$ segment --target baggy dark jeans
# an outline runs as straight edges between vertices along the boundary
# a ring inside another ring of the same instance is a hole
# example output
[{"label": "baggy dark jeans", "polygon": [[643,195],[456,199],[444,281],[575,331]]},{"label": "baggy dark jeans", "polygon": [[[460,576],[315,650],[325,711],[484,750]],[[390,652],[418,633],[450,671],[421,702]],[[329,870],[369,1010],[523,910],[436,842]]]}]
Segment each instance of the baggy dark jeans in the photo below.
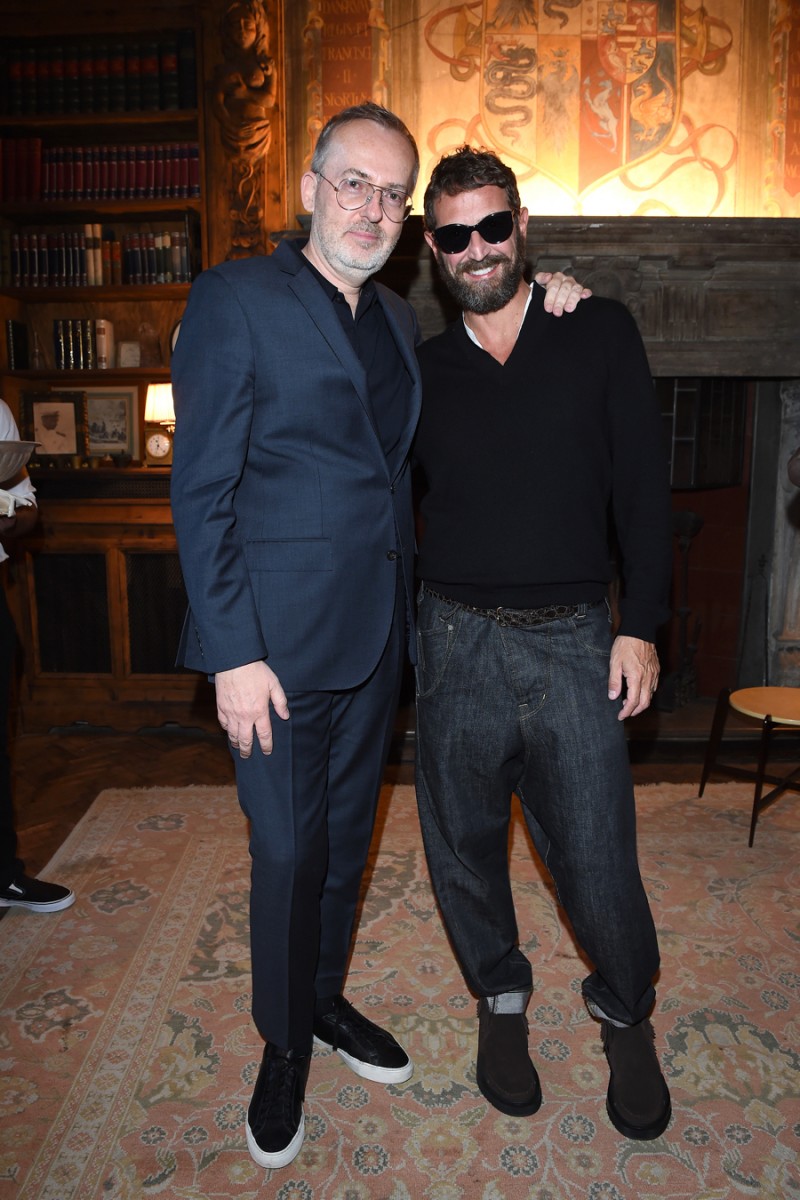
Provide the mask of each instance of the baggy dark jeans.
[{"label": "baggy dark jeans", "polygon": [[518,794],[531,836],[556,885],[559,899],[594,970],[583,982],[583,993],[591,1009],[619,1024],[632,1024],[646,1017],[654,1003],[653,977],[659,965],[656,933],[638,867],[633,787],[619,703],[608,700],[610,630],[608,606],[580,606],[578,615],[523,628],[508,628],[453,603],[434,598],[421,589],[418,622],[416,783],[421,824],[430,872],[447,929],[469,988],[480,997],[532,989],[531,965],[520,949],[509,876],[508,835],[511,793]]}]

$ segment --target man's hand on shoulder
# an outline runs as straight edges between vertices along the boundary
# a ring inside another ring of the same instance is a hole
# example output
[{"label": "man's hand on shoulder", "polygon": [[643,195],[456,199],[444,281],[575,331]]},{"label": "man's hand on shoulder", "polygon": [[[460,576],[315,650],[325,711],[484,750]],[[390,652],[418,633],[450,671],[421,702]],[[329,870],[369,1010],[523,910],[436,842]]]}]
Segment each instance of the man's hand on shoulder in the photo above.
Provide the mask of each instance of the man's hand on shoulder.
[{"label": "man's hand on shoulder", "polygon": [[621,697],[623,680],[626,686],[625,700],[617,718],[621,721],[644,711],[649,707],[659,679],[659,662],[654,643],[628,636],[616,636],[611,649],[608,694],[610,701]]},{"label": "man's hand on shoulder", "polygon": [[215,679],[218,718],[221,726],[226,732],[231,746],[239,751],[240,757],[247,758],[251,756],[255,734],[264,755],[271,754],[273,746],[270,705],[282,720],[289,719],[289,710],[286,696],[277,676],[264,661],[260,660],[217,673]]},{"label": "man's hand on shoulder", "polygon": [[536,282],[545,289],[544,309],[556,316],[573,312],[581,300],[589,298],[592,294],[591,289],[582,286],[572,277],[560,272],[538,272],[534,277]]}]

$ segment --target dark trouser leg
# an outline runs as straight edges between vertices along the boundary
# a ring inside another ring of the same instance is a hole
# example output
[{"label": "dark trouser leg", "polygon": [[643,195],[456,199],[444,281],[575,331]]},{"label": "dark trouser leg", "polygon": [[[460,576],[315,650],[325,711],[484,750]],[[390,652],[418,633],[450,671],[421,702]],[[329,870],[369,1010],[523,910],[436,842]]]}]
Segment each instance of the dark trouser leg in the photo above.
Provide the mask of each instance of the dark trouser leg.
[{"label": "dark trouser leg", "polygon": [[250,760],[235,758],[240,802],[251,823],[251,939],[254,1021],[262,1036],[272,1043],[304,1053],[311,1051],[314,1002],[317,989],[340,991],[347,961],[355,912],[397,700],[402,659],[400,621],[374,674],[360,687],[344,693],[293,693],[289,695],[290,721],[273,720],[274,751],[266,758],[255,746]]},{"label": "dark trouser leg", "polygon": [[420,819],[431,878],[450,939],[469,988],[480,997],[531,990],[531,966],[517,945],[518,935],[508,869],[508,832],[511,794],[522,765],[523,747],[515,703],[498,649],[496,624],[424,594],[419,606],[418,627],[416,782]]},{"label": "dark trouser leg", "polygon": [[10,702],[16,641],[16,631],[8,606],[4,589],[0,580],[0,887],[5,887],[25,868],[16,856],[17,844],[12,796],[9,739]]},{"label": "dark trouser leg", "polygon": [[583,984],[584,995],[594,1012],[616,1022],[630,1025],[643,1019],[653,1006],[655,996],[652,981],[659,964],[656,935],[638,864],[633,787],[623,726],[617,719],[618,705],[607,700],[610,635],[604,607],[589,610],[585,616],[540,627],[547,644],[549,682],[536,707],[523,715],[523,725],[528,752],[520,793],[525,815],[538,849],[553,878],[579,943],[596,968]]}]

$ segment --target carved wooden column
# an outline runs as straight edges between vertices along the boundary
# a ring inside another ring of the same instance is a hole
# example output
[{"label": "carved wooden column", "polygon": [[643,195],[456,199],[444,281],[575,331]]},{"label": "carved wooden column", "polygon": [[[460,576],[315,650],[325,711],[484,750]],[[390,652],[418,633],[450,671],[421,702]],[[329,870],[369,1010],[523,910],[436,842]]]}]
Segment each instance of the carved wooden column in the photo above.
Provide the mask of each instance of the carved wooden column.
[{"label": "carved wooden column", "polygon": [[282,142],[281,67],[278,57],[271,52],[271,44],[281,45],[280,15],[262,0],[224,0],[214,3],[207,34],[206,55],[206,140],[208,157],[210,238],[212,262],[270,252],[266,229],[273,223],[281,206],[282,178],[279,149]]}]

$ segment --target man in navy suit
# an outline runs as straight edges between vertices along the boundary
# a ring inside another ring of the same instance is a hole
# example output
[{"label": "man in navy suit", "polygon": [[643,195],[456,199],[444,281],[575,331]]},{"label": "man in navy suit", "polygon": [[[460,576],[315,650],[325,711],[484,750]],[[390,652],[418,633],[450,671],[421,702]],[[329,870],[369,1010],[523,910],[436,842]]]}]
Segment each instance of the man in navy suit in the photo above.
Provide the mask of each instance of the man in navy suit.
[{"label": "man in navy suit", "polygon": [[[267,1043],[248,1114],[247,1143],[253,1157],[263,1167],[281,1167],[294,1159],[303,1141],[303,1100],[314,1039],[333,1048],[364,1079],[399,1084],[413,1072],[409,1056],[391,1035],[358,1013],[342,995],[361,876],[365,865],[399,692],[404,655],[413,652],[413,521],[408,456],[420,409],[420,378],[414,351],[420,335],[412,307],[370,277],[386,262],[408,214],[419,165],[416,145],[402,121],[370,102],[338,114],[323,129],[301,186],[303,203],[313,214],[308,242],[283,241],[273,255],[226,263],[202,273],[192,287],[172,365],[177,421],[171,489],[174,519],[189,605],[179,661],[214,677],[219,718],[235,757],[239,800],[251,824],[251,933],[254,1021]],[[548,301],[558,309],[574,307],[578,295],[557,276]]]}]

